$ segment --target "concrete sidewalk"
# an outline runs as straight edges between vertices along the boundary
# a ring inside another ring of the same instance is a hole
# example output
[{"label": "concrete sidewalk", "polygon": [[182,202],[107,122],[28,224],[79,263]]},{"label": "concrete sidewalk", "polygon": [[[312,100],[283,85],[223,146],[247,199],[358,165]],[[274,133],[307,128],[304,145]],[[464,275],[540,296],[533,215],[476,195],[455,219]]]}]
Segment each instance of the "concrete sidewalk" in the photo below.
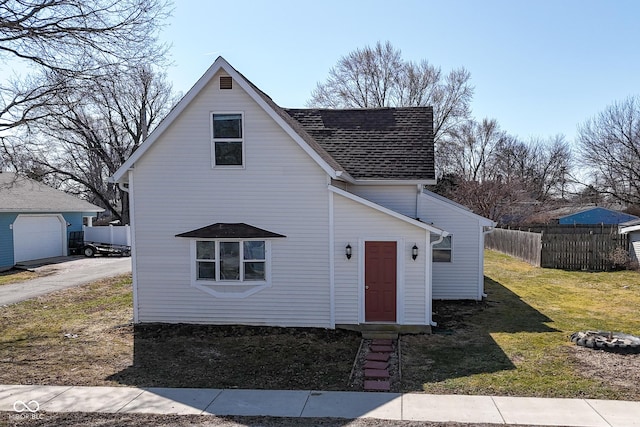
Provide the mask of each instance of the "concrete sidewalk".
[{"label": "concrete sidewalk", "polygon": [[640,426],[640,402],[581,399],[557,399],[543,398],[413,394],[354,392],[268,390],[103,387],[8,385],[0,385],[0,410],[14,414],[34,414],[40,411],[57,412],[148,413],[159,414],[197,414],[288,417],[376,418],[391,420],[539,425],[543,426],[626,427]]}]

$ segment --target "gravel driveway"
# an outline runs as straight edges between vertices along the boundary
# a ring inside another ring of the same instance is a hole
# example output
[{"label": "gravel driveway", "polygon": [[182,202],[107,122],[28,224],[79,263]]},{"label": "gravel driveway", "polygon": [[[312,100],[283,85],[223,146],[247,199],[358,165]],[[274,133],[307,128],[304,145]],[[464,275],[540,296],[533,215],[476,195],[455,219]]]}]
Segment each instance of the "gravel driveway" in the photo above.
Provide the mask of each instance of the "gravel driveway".
[{"label": "gravel driveway", "polygon": [[54,258],[39,262],[22,263],[24,267],[37,272],[44,276],[18,283],[0,286],[0,306],[12,304],[52,292],[57,290],[85,284],[98,280],[131,272],[131,257],[101,257],[87,258],[80,256]]}]

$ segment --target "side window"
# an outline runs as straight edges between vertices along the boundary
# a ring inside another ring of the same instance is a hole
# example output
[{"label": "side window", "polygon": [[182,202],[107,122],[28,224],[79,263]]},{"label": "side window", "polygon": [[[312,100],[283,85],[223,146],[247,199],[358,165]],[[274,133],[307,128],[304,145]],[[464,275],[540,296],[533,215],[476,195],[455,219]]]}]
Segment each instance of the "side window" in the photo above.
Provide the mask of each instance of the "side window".
[{"label": "side window", "polygon": [[267,261],[266,241],[248,240],[246,241],[196,241],[196,281],[232,282],[259,281],[266,281]]},{"label": "side window", "polygon": [[433,262],[452,262],[452,236],[450,235],[446,237],[441,242],[433,246]]},{"label": "side window", "polygon": [[240,113],[212,113],[212,166],[243,166],[244,153],[243,142],[243,115]]}]

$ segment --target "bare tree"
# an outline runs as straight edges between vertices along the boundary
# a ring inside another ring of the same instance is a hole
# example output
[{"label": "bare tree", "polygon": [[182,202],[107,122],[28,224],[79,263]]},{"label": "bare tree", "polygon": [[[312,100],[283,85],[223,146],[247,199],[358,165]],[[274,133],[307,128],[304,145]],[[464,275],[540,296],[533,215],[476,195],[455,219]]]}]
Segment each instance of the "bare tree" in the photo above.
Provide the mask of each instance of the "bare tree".
[{"label": "bare tree", "polygon": [[98,80],[91,88],[72,88],[56,92],[54,102],[46,106],[39,106],[34,110],[42,119],[30,123],[18,137],[9,138],[5,146],[5,154],[12,159],[16,168],[48,180],[52,184],[108,209],[123,223],[128,223],[128,199],[119,188],[106,181],[143,141],[148,131],[153,129],[176,102],[165,76],[147,67],[141,67]]},{"label": "bare tree", "polygon": [[539,202],[544,203],[553,198],[565,199],[565,189],[571,181],[572,155],[570,147],[561,134],[548,139],[533,138],[526,143],[514,138],[506,139],[496,151],[495,165],[499,178],[507,182],[519,182],[532,198]]},{"label": "bare tree", "polygon": [[594,186],[599,191],[627,204],[640,205],[640,96],[632,96],[622,101],[616,102],[607,107],[603,111],[580,126],[578,130],[578,140],[581,158],[585,165],[591,168],[593,172]]},{"label": "bare tree", "polygon": [[564,188],[568,184],[572,163],[570,148],[561,135],[548,139],[535,138],[525,143],[503,131],[495,119],[485,119],[480,122],[468,121],[461,125],[440,148],[439,157],[442,184],[435,187],[435,191],[469,207],[477,213],[500,222],[516,223],[523,222],[556,199],[564,197]]},{"label": "bare tree", "polygon": [[477,214],[501,223],[518,223],[524,221],[532,212],[536,205],[520,182],[516,181],[509,182],[497,180],[476,181],[464,180],[454,180],[454,184],[445,195],[449,198],[468,207]]},{"label": "bare tree", "polygon": [[340,58],[336,66],[330,69],[328,79],[323,83],[318,83],[307,103],[308,107],[339,108],[368,108],[422,106],[434,106],[434,134],[436,144],[455,130],[460,124],[468,119],[470,114],[470,105],[474,90],[470,83],[471,74],[463,68],[455,69],[444,76],[439,67],[434,66],[425,61],[418,62],[404,61],[401,56],[401,51],[394,48],[388,41],[383,44],[379,42],[373,47],[368,46],[354,51]]},{"label": "bare tree", "polygon": [[506,141],[509,137],[500,127],[496,120],[486,118],[479,122],[470,120],[465,122],[452,132],[447,142],[439,147],[438,160],[440,164],[441,173],[452,174],[465,181],[483,182],[496,179],[495,160],[497,156],[497,151],[506,144]]},{"label": "bare tree", "polygon": [[0,5],[0,57],[3,61],[2,69],[6,79],[11,73],[11,64],[28,69],[28,76],[15,74],[11,80],[0,83],[0,131],[19,126],[29,121],[40,119],[45,107],[56,101],[57,92],[67,89],[73,84],[85,84],[112,73],[114,68],[122,66],[130,67],[145,63],[157,64],[165,58],[166,47],[159,44],[156,37],[163,21],[168,15],[168,0],[24,0],[1,0]]}]

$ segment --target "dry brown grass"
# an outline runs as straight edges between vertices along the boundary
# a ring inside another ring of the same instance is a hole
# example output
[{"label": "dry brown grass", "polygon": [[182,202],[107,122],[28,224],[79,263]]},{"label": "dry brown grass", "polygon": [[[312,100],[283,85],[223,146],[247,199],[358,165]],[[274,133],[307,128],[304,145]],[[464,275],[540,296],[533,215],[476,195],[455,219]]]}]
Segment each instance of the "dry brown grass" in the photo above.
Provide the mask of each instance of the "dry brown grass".
[{"label": "dry brown grass", "polygon": [[12,269],[0,272],[0,286],[10,284],[17,283],[32,279],[40,276],[41,275],[35,272],[16,269]]}]

